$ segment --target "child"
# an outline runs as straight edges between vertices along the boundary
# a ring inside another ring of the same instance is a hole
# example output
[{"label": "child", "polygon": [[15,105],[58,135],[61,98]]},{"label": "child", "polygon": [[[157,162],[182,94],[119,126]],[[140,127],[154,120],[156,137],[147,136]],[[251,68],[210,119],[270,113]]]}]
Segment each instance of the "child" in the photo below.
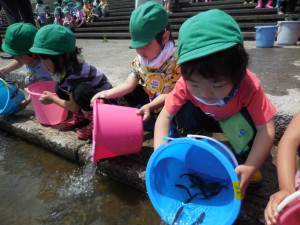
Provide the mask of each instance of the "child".
[{"label": "child", "polygon": [[279,191],[271,195],[270,199],[267,206],[265,210],[265,220],[267,225],[276,224],[279,214],[277,210],[278,205],[289,195],[293,193],[298,189],[300,184],[295,182],[296,166],[296,160],[297,156],[298,148],[300,144],[300,126],[299,128],[300,120],[300,112],[298,112],[292,120],[288,126],[278,145],[277,160],[277,169],[279,184]]},{"label": "child", "polygon": [[[0,69],[0,76],[3,77],[4,75],[20,68],[24,65],[29,74],[25,79],[25,85],[27,86],[31,84],[39,81],[43,81],[52,80],[51,75],[43,65],[29,50],[33,44],[34,38],[38,30],[36,27],[29,23],[14,23],[7,28],[4,41],[2,44],[2,49],[9,54],[14,55],[14,60]],[[25,108],[31,101],[29,96],[19,105],[21,108]]]},{"label": "child", "polygon": [[91,14],[88,20],[88,22],[97,22],[99,19],[101,15],[101,9],[100,5],[93,5],[91,12]]},{"label": "child", "polygon": [[53,24],[59,25],[63,25],[63,21],[61,17],[61,14],[58,9],[55,9],[54,13],[53,11],[54,19]]},{"label": "child", "polygon": [[82,3],[78,2],[76,2],[76,27],[81,27],[85,25],[86,23],[86,15],[83,9],[82,8]]},{"label": "child", "polygon": [[41,24],[41,26],[43,26],[47,24],[46,12],[45,5],[44,5],[42,0],[38,0],[37,3],[35,10],[37,13],[39,20]]},{"label": "child", "polygon": [[99,4],[101,8],[101,11],[102,17],[106,17],[108,9],[108,5],[106,0],[101,0]]},{"label": "child", "polygon": [[72,129],[82,124],[86,120],[90,121],[88,125],[76,131],[78,138],[86,140],[92,136],[93,122],[93,112],[90,106],[91,99],[97,92],[110,89],[112,85],[103,73],[87,63],[80,63],[78,58],[81,51],[75,46],[75,38],[73,33],[67,27],[52,24],[43,27],[37,32],[33,46],[30,51],[37,54],[47,69],[58,76],[58,83],[56,89],[56,96],[54,93],[46,92],[41,96],[40,101],[44,104],[54,103],[74,113],[72,118],[60,124],[61,131],[62,130]]},{"label": "child", "polygon": [[75,19],[71,16],[70,12],[67,8],[63,13],[64,13],[64,17],[62,21],[64,21],[61,23],[63,23],[62,25],[68,28],[73,31],[74,31],[75,27],[76,27],[76,23]]},{"label": "child", "polygon": [[91,12],[91,6],[89,2],[87,1],[89,0],[83,0],[83,7],[82,7],[86,16],[87,19],[89,19]]},{"label": "child", "polygon": [[124,96],[127,102],[133,107],[142,106],[136,113],[143,115],[144,123],[150,119],[153,112],[157,115],[163,105],[166,96],[173,88],[177,80],[180,76],[180,68],[177,64],[177,54],[168,25],[168,16],[162,5],[149,1],[134,10],[131,16],[130,21],[131,47],[135,49],[138,54],[132,64],[132,70],[126,81],[109,90],[100,92],[93,97],[92,101],[99,98],[109,99]]},{"label": "child", "polygon": [[[162,138],[167,135],[174,115],[176,120],[178,131],[180,135],[200,133],[204,131],[213,132],[224,132],[237,154],[247,157],[245,163],[236,167],[236,172],[240,179],[240,183],[243,197],[251,179],[269,154],[275,136],[273,117],[275,112],[275,108],[265,94],[259,81],[255,75],[247,69],[248,56],[243,46],[243,39],[239,27],[232,17],[222,11],[216,9],[201,13],[187,20],[180,29],[179,34],[178,46],[179,58],[178,62],[181,66],[182,76],[177,82],[174,89],[166,98],[165,105],[160,114],[155,125],[154,140],[154,150],[163,143]],[[257,178],[263,179],[259,172]]]}]

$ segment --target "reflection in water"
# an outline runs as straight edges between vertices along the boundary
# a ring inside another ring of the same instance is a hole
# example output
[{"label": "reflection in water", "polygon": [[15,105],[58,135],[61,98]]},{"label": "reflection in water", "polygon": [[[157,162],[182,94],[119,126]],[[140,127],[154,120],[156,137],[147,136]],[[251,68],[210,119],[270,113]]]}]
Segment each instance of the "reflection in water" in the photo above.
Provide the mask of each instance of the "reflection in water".
[{"label": "reflection in water", "polygon": [[61,157],[54,153],[42,149],[38,147],[22,141],[15,137],[0,131],[0,213],[0,224],[3,225],[66,225],[64,224],[76,225],[164,225],[150,203],[146,194],[128,186],[95,173],[96,169],[96,165],[92,164],[82,167]]}]

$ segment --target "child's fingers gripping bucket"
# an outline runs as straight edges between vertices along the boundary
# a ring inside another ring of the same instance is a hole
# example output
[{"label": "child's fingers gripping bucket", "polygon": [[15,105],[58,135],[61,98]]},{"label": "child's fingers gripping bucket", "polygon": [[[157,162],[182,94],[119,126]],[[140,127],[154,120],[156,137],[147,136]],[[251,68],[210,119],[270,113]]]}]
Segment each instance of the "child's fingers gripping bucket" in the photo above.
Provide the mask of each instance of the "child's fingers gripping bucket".
[{"label": "child's fingers gripping bucket", "polygon": [[277,27],[276,25],[271,25],[269,26],[255,26],[256,30],[255,38],[256,40],[256,47],[265,48],[273,47],[274,46],[274,42],[276,37]]},{"label": "child's fingers gripping bucket", "polygon": [[22,102],[25,98],[24,93],[16,86],[12,84],[8,83],[7,83],[2,79],[0,77],[0,94],[1,98],[0,103],[0,115],[8,115],[16,113],[20,111],[21,109],[17,104]]},{"label": "child's fingers gripping bucket", "polygon": [[154,207],[162,219],[169,224],[203,224],[210,225],[212,224],[225,225],[233,224],[237,217],[241,206],[241,194],[239,180],[234,170],[237,165],[236,159],[229,149],[223,144],[211,138],[200,136],[201,140],[195,139],[193,135],[191,138],[182,138],[174,139],[166,145],[161,145],[151,156],[148,162],[146,170],[146,186],[149,197]]},{"label": "child's fingers gripping bucket", "polygon": [[279,21],[278,23],[278,27],[277,44],[282,45],[296,45],[299,37],[300,35],[300,21]]},{"label": "child's fingers gripping bucket", "polygon": [[29,85],[26,89],[26,90],[30,95],[35,114],[37,119],[41,124],[46,125],[56,125],[66,120],[66,119],[68,115],[68,111],[65,109],[53,103],[51,104],[45,105],[40,102],[40,98],[44,91],[48,91],[54,93],[55,91],[56,82],[52,81],[42,81],[44,82],[39,82]]},{"label": "child's fingers gripping bucket", "polygon": [[93,120],[94,124],[93,133],[93,140],[92,161],[96,162],[101,159],[119,156],[122,155],[137,153],[141,150],[141,148],[143,141],[143,125],[142,116],[136,114],[137,109],[129,107],[105,104],[97,100],[94,102],[93,111]]}]

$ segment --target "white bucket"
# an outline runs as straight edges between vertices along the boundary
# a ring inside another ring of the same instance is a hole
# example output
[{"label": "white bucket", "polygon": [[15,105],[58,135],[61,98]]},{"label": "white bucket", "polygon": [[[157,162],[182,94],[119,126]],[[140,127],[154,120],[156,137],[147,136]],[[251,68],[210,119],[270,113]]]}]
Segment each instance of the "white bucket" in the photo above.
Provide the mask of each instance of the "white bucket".
[{"label": "white bucket", "polygon": [[300,34],[300,21],[278,21],[278,29],[277,40],[277,44],[282,45],[296,45]]}]

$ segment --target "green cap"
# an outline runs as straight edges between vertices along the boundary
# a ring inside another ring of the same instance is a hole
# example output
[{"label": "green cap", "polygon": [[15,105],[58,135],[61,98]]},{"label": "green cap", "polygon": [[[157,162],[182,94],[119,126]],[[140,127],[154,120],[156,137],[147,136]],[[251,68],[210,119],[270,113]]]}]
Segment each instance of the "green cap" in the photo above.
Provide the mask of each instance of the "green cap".
[{"label": "green cap", "polygon": [[59,3],[57,2],[55,2],[53,3],[55,7],[59,6]]},{"label": "green cap", "polygon": [[66,9],[62,12],[65,14],[70,14],[70,11],[67,9]]},{"label": "green cap", "polygon": [[161,4],[152,1],[148,1],[140,6],[131,13],[129,29],[131,37],[131,48],[139,48],[144,46],[150,43],[154,39],[157,34],[165,29],[168,23],[168,15],[166,11]]},{"label": "green cap", "polygon": [[16,56],[21,56],[30,53],[29,49],[33,46],[34,38],[38,30],[36,27],[29,23],[14,23],[7,28],[2,46],[1,46],[3,50],[9,54]]},{"label": "green cap", "polygon": [[54,14],[60,14],[60,11],[57,9],[55,9],[53,13]]},{"label": "green cap", "polygon": [[178,46],[178,52],[179,56],[178,63],[180,64],[198,58],[202,57],[227,49],[237,44],[243,44],[243,38],[239,27],[235,20],[231,16],[226,13],[222,11],[217,9],[213,9],[205,12],[200,13],[190,18],[183,23],[179,31]]},{"label": "green cap", "polygon": [[57,55],[67,52],[74,52],[76,48],[75,44],[76,44],[75,36],[71,30],[65,27],[60,25],[51,24],[49,25],[43,26],[43,27],[39,29],[34,40],[34,44],[33,45],[30,49],[31,52],[40,54]]},{"label": "green cap", "polygon": [[81,6],[82,8],[82,3],[80,2],[76,2],[76,7],[80,8]]}]

